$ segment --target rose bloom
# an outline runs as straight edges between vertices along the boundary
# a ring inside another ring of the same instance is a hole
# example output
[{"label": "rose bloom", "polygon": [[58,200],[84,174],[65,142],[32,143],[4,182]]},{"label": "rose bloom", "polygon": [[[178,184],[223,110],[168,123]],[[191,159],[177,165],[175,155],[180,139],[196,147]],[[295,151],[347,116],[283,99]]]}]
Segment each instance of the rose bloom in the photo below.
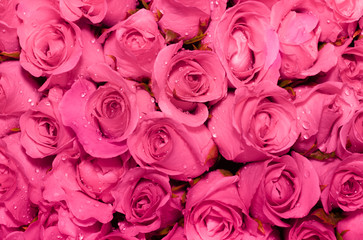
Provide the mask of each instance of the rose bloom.
[{"label": "rose bloom", "polygon": [[42,240],[57,239],[61,240],[70,239],[86,239],[91,240],[99,239],[107,233],[111,228],[111,223],[102,224],[98,222],[93,225],[89,226],[84,226],[79,222],[76,221],[70,213],[64,206],[59,206],[55,208],[47,208],[46,211],[40,211],[37,217],[37,221],[34,221],[24,229],[26,231],[14,231],[5,238],[7,240],[12,240],[16,239],[19,240],[36,239]]},{"label": "rose bloom", "polygon": [[[221,0],[213,2],[207,0],[189,1],[167,0],[155,0],[151,2],[150,10],[155,14],[161,13],[161,17],[158,22],[158,24],[163,32],[168,35],[168,30],[170,30],[177,35],[177,38],[182,39],[190,39],[196,36],[201,28],[208,26],[209,20],[210,18],[214,18],[221,15],[225,11],[227,0]],[[181,18],[184,21],[180,21]]]},{"label": "rose bloom", "polygon": [[[0,221],[0,225],[9,228],[17,228],[24,225],[27,225],[35,218],[37,210],[30,201],[29,186],[30,179],[27,178],[22,165],[20,161],[18,162],[16,158],[14,158],[12,152],[9,151],[8,143],[2,140],[0,142],[0,210],[1,214]],[[0,236],[3,237],[2,231],[0,231]],[[14,143],[19,145],[19,141]]]},{"label": "rose bloom", "polygon": [[152,88],[161,111],[168,115],[189,126],[200,126],[208,119],[208,108],[204,103],[211,101],[219,100],[226,95],[227,89],[227,82],[225,72],[216,54],[210,51],[194,50],[195,51],[183,50],[179,50],[182,46],[182,42],[170,45],[161,50],[156,59],[152,79]]},{"label": "rose bloom", "polygon": [[280,72],[283,78],[304,78],[315,75],[322,71],[325,72],[329,71],[337,62],[337,57],[335,53],[335,47],[331,44],[326,44],[319,52],[318,47],[319,39],[322,31],[319,24],[319,14],[309,11],[311,6],[304,6],[297,5],[296,1],[286,2],[288,1],[280,1],[273,6],[271,15],[272,17],[271,21],[278,34],[280,43],[280,51],[282,59]]},{"label": "rose bloom", "polygon": [[265,224],[261,226],[265,232],[263,235],[258,228],[258,224],[248,216],[248,212],[238,194],[237,184],[238,180],[238,176],[224,176],[219,170],[211,172],[203,178],[194,186],[188,191],[184,215],[184,225],[186,238],[189,240],[203,240],[208,239],[212,240],[229,239],[241,240],[246,239],[278,239],[271,227]]},{"label": "rose bloom", "polygon": [[165,41],[159,31],[154,15],[149,11],[145,9],[142,9],[137,12],[125,20],[117,24],[103,33],[99,40],[103,42],[107,35],[109,35],[104,44],[104,53],[111,66],[114,66],[123,77],[138,80],[144,77],[151,77],[151,74],[155,59],[158,53],[165,45]]},{"label": "rose bloom", "polygon": [[361,104],[358,110],[357,110],[352,117],[349,122],[343,125],[340,130],[339,135],[339,141],[337,151],[337,155],[341,157],[350,155],[352,153],[363,153],[363,129],[362,131],[363,123],[363,107]]},{"label": "rose bloom", "polygon": [[33,158],[41,158],[59,153],[67,147],[71,147],[74,140],[75,139],[71,130],[63,125],[61,121],[61,117],[58,108],[63,92],[60,88],[53,88],[49,90],[48,97],[41,100],[37,106],[35,106],[22,115],[20,119],[21,137],[21,143],[26,150],[27,154]]},{"label": "rose bloom", "polygon": [[240,178],[238,186],[238,190],[243,203],[249,211],[252,217],[256,218],[264,222],[273,224],[282,227],[286,227],[290,225],[283,220],[294,218],[301,218],[307,216],[310,211],[318,201],[320,196],[319,179],[315,170],[309,160],[293,151],[291,156],[287,155],[277,158],[277,157],[261,162],[250,163],[240,169],[239,174]]},{"label": "rose bloom", "polygon": [[354,89],[360,99],[363,98],[363,68],[363,39],[354,41],[354,47],[346,47],[346,45],[351,42],[349,41],[340,48],[344,48],[340,52],[341,54],[338,59],[338,62],[335,73],[334,75],[333,73],[329,80],[334,80],[334,78],[338,78],[344,83],[345,83]]},{"label": "rose bloom", "polygon": [[279,50],[279,44],[277,35],[273,30],[269,23],[270,9],[262,3],[255,1],[250,1],[246,2],[239,2],[234,6],[227,10],[220,19],[217,19],[215,30],[209,33],[212,40],[212,47],[217,54],[227,74],[230,86],[236,88],[249,83],[265,81],[271,81],[276,84],[279,76],[280,61]]},{"label": "rose bloom", "polygon": [[168,176],[165,174],[152,169],[143,169],[138,167],[128,170],[123,178],[111,193],[115,199],[115,211],[125,214],[125,220],[118,223],[121,232],[133,236],[139,233],[146,233],[166,227],[168,224],[172,224],[178,220],[181,215],[181,206],[177,199],[172,198],[172,194]]},{"label": "rose bloom", "polygon": [[[308,38],[309,34],[312,38],[317,27],[321,29],[319,39],[320,42],[333,42],[342,37],[347,37],[352,35],[356,29],[356,22],[348,23],[350,21],[342,21],[337,15],[327,2],[332,2],[336,0],[278,0],[272,7],[271,24],[277,29],[282,22],[286,15],[291,14],[291,12],[296,12],[297,16],[294,21],[290,22],[297,24],[288,31],[293,35],[289,35],[292,37],[295,32],[297,34],[295,39],[301,39],[301,37]],[[356,1],[344,1],[340,1],[342,5],[346,6],[350,8],[352,4],[354,5]],[[299,19],[304,19],[301,25],[298,22]],[[319,20],[316,26],[315,18],[319,18]],[[325,61],[322,58],[323,66]],[[331,61],[329,59],[327,63]],[[305,29],[305,32],[302,30]]]},{"label": "rose bloom", "polygon": [[139,114],[135,89],[129,87],[123,78],[116,72],[104,64],[98,64],[88,68],[93,81],[106,83],[98,87],[92,82],[83,78],[80,79],[73,84],[70,90],[66,92],[61,102],[59,107],[63,123],[73,129],[86,152],[95,157],[107,158],[117,156],[127,151],[127,147],[126,143],[128,136],[132,133],[136,126],[139,119]]},{"label": "rose bloom", "polygon": [[337,159],[326,162],[313,161],[314,166],[320,177],[320,181],[323,188],[321,196],[321,201],[326,212],[328,212],[334,208],[340,208],[346,212],[350,212],[361,209],[363,208],[363,204],[361,200],[363,195],[363,191],[361,185],[363,181],[363,175],[362,154],[352,154],[341,161]]},{"label": "rose bloom", "polygon": [[334,13],[334,15],[338,20],[340,22],[351,22],[358,21],[363,15],[363,3],[360,1],[339,0],[338,0],[325,0],[325,1],[328,6],[328,7],[332,9]]},{"label": "rose bloom", "polygon": [[94,24],[99,23],[103,20],[107,12],[107,1],[105,0],[82,1],[81,2],[77,1],[67,0],[59,0],[59,7],[62,17],[68,21],[72,21],[73,22],[78,20],[83,17],[87,18],[91,22]]},{"label": "rose bloom", "polygon": [[113,202],[110,192],[120,179],[128,168],[124,156],[108,159],[106,158],[100,159],[84,156],[77,151],[69,150],[57,155],[52,164],[52,169],[46,176],[43,183],[44,187],[42,193],[44,199],[50,206],[57,206],[61,201],[65,203],[66,209],[71,217],[76,219],[75,222],[82,222],[84,226],[91,226],[98,222],[107,223],[113,219],[113,207],[109,204],[102,201]]},{"label": "rose bloom", "polygon": [[0,136],[2,137],[12,132],[12,129],[19,128],[19,117],[30,108],[38,103],[40,96],[37,90],[38,86],[35,81],[33,81],[21,67],[19,61],[7,61],[0,64]]},{"label": "rose bloom", "polygon": [[351,240],[362,239],[363,237],[363,231],[361,225],[363,218],[363,212],[362,210],[358,210],[358,211],[347,213],[345,218],[339,221],[337,225],[337,232],[341,235],[344,240]]},{"label": "rose bloom", "polygon": [[297,111],[299,122],[298,126],[301,134],[293,148],[297,151],[303,152],[307,151],[313,147],[313,145],[323,152],[331,153],[337,149],[339,131],[341,127],[348,123],[353,116],[359,105],[356,95],[353,90],[346,85],[339,82],[327,82],[314,86],[303,86],[295,88],[296,96],[294,103],[297,109]]},{"label": "rose bloom", "polygon": [[78,62],[82,54],[81,40],[80,36],[81,32],[78,26],[71,22],[67,22],[61,18],[59,12],[49,1],[43,0],[36,0],[32,1],[22,1],[18,6],[18,16],[23,20],[22,24],[18,27],[18,33],[20,44],[22,50],[20,56],[20,62],[23,68],[30,72],[34,77],[46,76],[68,72],[74,68]]},{"label": "rose bloom", "polygon": [[291,227],[285,229],[284,233],[285,239],[289,240],[312,239],[317,238],[315,239],[328,240],[334,240],[336,239],[333,226],[321,222],[318,217],[312,216],[306,216],[308,217],[293,220]]},{"label": "rose bloom", "polygon": [[299,132],[297,126],[297,116],[295,106],[289,101],[290,97],[287,91],[269,82],[258,84],[255,88],[250,89],[243,87],[236,90],[234,94],[230,94],[223,100],[212,108],[211,113],[212,117],[208,123],[208,127],[212,134],[221,154],[228,160],[232,160],[238,162],[246,162],[264,160],[276,155],[280,156],[288,152],[299,136]]},{"label": "rose bloom", "polygon": [[160,112],[156,112],[145,115],[140,121],[138,126],[134,132],[128,139],[128,146],[131,154],[137,163],[142,167],[151,167],[170,176],[171,178],[186,181],[187,179],[197,177],[207,170],[215,162],[217,155],[217,150],[212,138],[211,134],[204,125],[197,127],[189,127],[182,124]]}]

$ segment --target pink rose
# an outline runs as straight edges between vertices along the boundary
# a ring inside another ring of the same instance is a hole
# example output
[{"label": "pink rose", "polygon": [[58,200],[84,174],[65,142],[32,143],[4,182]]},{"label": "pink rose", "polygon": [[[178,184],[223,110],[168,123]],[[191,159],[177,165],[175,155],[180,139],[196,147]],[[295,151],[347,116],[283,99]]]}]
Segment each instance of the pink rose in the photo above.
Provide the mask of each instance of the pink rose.
[{"label": "pink rose", "polygon": [[31,79],[21,67],[18,61],[7,61],[0,64],[0,136],[2,137],[12,132],[11,129],[18,128],[19,126],[19,117],[31,107],[38,103],[40,96],[36,89],[38,88],[36,82]]},{"label": "pink rose", "polygon": [[89,77],[87,70],[90,65],[104,63],[105,61],[103,50],[101,44],[97,42],[93,32],[91,31],[89,27],[83,24],[80,36],[83,44],[82,47],[82,53],[80,58],[76,66],[70,71],[58,74],[54,74],[47,78],[39,90],[40,91],[45,91],[45,90],[55,86],[60,87],[64,89],[69,89],[71,86],[77,79],[85,77]]},{"label": "pink rose", "polygon": [[187,179],[197,177],[209,169],[216,159],[217,155],[217,150],[210,133],[204,125],[197,127],[188,127],[176,121],[160,112],[156,112],[145,115],[140,121],[138,126],[133,134],[131,134],[128,140],[128,146],[131,154],[137,163],[142,167],[151,167],[170,176],[171,178],[186,181]]},{"label": "pink rose", "polygon": [[138,236],[132,236],[126,235],[122,233],[119,231],[112,231],[111,233],[106,235],[99,239],[100,240],[145,240],[145,236],[144,238],[140,233]]},{"label": "pink rose", "polygon": [[290,97],[287,91],[269,82],[264,82],[250,89],[243,87],[236,90],[234,94],[230,94],[212,109],[211,114],[212,117],[208,123],[208,127],[212,134],[220,152],[227,160],[232,160],[238,162],[246,162],[264,160],[276,155],[280,156],[288,152],[298,137],[300,132],[298,131],[297,124],[296,107],[289,101]]},{"label": "pink rose", "polygon": [[[348,47],[342,46],[344,49],[340,51],[341,54],[338,60],[337,69],[335,74],[331,78],[333,81],[335,77],[348,85],[354,89],[358,95],[361,100],[363,97],[363,39],[360,40],[354,41],[354,47]],[[351,42],[347,40],[347,44],[343,44],[346,45]]]},{"label": "pink rose", "polygon": [[277,35],[273,30],[269,23],[270,9],[263,4],[257,1],[248,1],[246,2],[240,2],[228,9],[220,19],[217,19],[217,24],[215,30],[210,32],[210,36],[212,39],[212,47],[217,54],[227,74],[230,86],[237,88],[245,84],[254,82],[258,83],[262,81],[271,81],[276,84],[279,76],[280,59],[279,52],[279,44]]},{"label": "pink rose", "polygon": [[[82,222],[82,226],[91,226],[98,222],[107,223],[112,220],[113,208],[110,204],[105,203],[98,200],[108,192],[111,187],[115,185],[124,172],[122,159],[120,158],[109,160],[110,167],[114,167],[115,171],[111,171],[107,174],[100,171],[109,169],[105,163],[103,166],[89,166],[93,163],[82,163],[85,161],[93,161],[89,159],[80,158],[79,152],[67,151],[57,155],[53,162],[51,171],[48,173],[43,182],[44,188],[42,195],[45,201],[56,207],[60,202],[64,202],[66,207],[70,211],[67,214],[77,222]],[[88,169],[93,175],[88,176],[83,173]],[[92,169],[93,167],[96,169],[100,167],[99,173]],[[90,176],[97,180],[93,182]],[[107,162],[109,159],[102,159]],[[85,187],[88,191],[84,191]]]},{"label": "pink rose", "polygon": [[17,228],[23,225],[26,225],[30,223],[36,215],[37,210],[30,201],[29,186],[29,181],[24,173],[21,165],[19,166],[17,161],[9,151],[6,143],[2,139],[0,142],[0,204],[1,202],[0,211],[0,226],[5,226],[9,228]]},{"label": "pink rose", "polygon": [[67,208],[63,206],[59,206],[55,208],[50,208],[45,212],[41,211],[38,213],[38,217],[37,221],[32,222],[25,230],[22,234],[23,238],[16,238],[13,240],[51,240],[82,239],[87,239],[92,240],[99,239],[111,230],[111,223],[102,224],[98,222],[90,226],[84,226],[82,222],[77,222],[70,213]]},{"label": "pink rose", "polygon": [[30,72],[34,77],[49,76],[53,74],[60,74],[72,70],[78,62],[82,54],[82,46],[79,27],[74,23],[64,21],[61,17],[58,10],[54,8],[52,4],[44,0],[35,0],[33,1],[22,1],[18,7],[18,16],[23,20],[22,24],[18,27],[18,33],[20,44],[22,50],[20,56],[20,62],[23,68]]},{"label": "pink rose", "polygon": [[318,239],[331,240],[336,240],[336,239],[333,226],[321,222],[317,217],[311,216],[307,216],[307,217],[299,219],[297,219],[292,222],[292,226],[284,231],[285,233],[285,239],[292,240],[308,239],[309,238],[314,239],[314,238]]},{"label": "pink rose", "polygon": [[112,158],[107,159],[101,158],[94,158],[89,156],[85,157],[81,157],[81,161],[76,164],[76,172],[77,174],[76,179],[80,187],[86,194],[95,199],[100,199],[104,202],[113,202],[113,198],[111,195],[111,191],[129,168],[133,167],[134,164],[129,159],[130,157],[128,153]]},{"label": "pink rose", "polygon": [[323,152],[331,153],[337,149],[339,129],[344,125],[348,123],[359,105],[357,97],[349,87],[338,82],[326,82],[312,87],[306,86],[302,86],[294,89],[296,93],[296,98],[294,102],[297,109],[298,118],[299,122],[298,126],[301,134],[297,142],[294,147],[297,151],[304,152],[310,149],[315,144],[317,148]]},{"label": "pink rose", "polygon": [[[190,39],[196,36],[200,32],[202,26],[207,26],[211,17],[213,18],[215,14],[221,15],[219,14],[225,11],[227,1],[223,0],[214,2],[207,0],[190,1],[170,0],[154,0],[151,4],[150,10],[156,14],[160,12],[162,16],[158,22],[160,27],[164,33],[168,34],[168,29],[177,34],[177,38],[184,39]],[[181,18],[184,21],[180,21]]]},{"label": "pink rose", "polygon": [[105,0],[78,1],[71,0],[59,0],[59,7],[62,17],[68,21],[72,21],[73,22],[78,20],[83,17],[87,18],[90,21],[94,24],[99,23],[103,20],[106,14],[107,10],[107,1]]},{"label": "pink rose", "polygon": [[349,215],[342,220],[338,222],[337,227],[337,231],[342,237],[342,239],[347,240],[351,240],[362,239],[363,237],[362,220],[363,222],[363,211],[359,210],[351,213],[346,214]]},{"label": "pink rose", "polygon": [[337,151],[337,155],[341,157],[349,155],[351,153],[363,153],[363,106],[359,105],[358,109],[354,114],[348,123],[344,124],[341,128],[339,134],[339,141]]},{"label": "pink rose", "polygon": [[127,151],[127,147],[126,143],[128,136],[132,133],[136,126],[139,118],[139,114],[135,89],[129,87],[124,79],[116,72],[103,63],[89,67],[89,73],[93,80],[97,82],[104,82],[104,85],[97,87],[94,83],[83,78],[81,78],[74,83],[69,91],[66,92],[61,102],[59,107],[63,122],[67,126],[73,129],[86,152],[95,157],[108,158],[117,156]]},{"label": "pink rose", "polygon": [[75,139],[71,130],[63,125],[61,121],[61,117],[58,108],[60,102],[63,94],[62,90],[58,88],[52,88],[49,92],[48,97],[41,100],[38,105],[32,108],[22,115],[20,119],[21,138],[21,142],[26,151],[27,154],[33,158],[41,158],[59,153],[66,148],[72,146]]},{"label": "pink rose", "polygon": [[250,212],[251,216],[267,223],[271,223],[278,226],[285,227],[290,226],[284,220],[292,218],[301,218],[308,215],[310,211],[318,201],[320,196],[319,178],[315,170],[309,160],[299,154],[292,152],[292,156],[286,155],[279,158],[275,158],[261,162],[250,163],[240,169],[239,174],[240,178],[238,190],[243,203]]},{"label": "pink rose", "polygon": [[187,240],[187,239],[184,232],[184,227],[179,225],[177,222],[174,226],[164,238],[161,239],[164,240]]},{"label": "pink rose", "polygon": [[179,51],[182,46],[182,42],[168,46],[161,50],[157,57],[154,66],[154,70],[152,80],[152,89],[161,110],[166,114],[189,126],[200,126],[208,119],[208,108],[204,103],[211,101],[219,100],[226,95],[227,89],[227,82],[225,72],[216,54],[210,51],[193,50],[195,51],[183,50]]},{"label": "pink rose", "polygon": [[337,18],[339,23],[340,22],[351,22],[358,21],[363,15],[363,2],[359,1],[339,0],[325,0],[329,8],[333,10],[335,18]]},{"label": "pink rose", "polygon": [[149,11],[145,9],[138,10],[138,12],[104,32],[98,41],[104,41],[108,34],[110,35],[105,42],[104,47],[104,52],[111,65],[113,65],[121,75],[126,78],[130,78],[135,80],[139,80],[144,77],[151,77],[151,73],[153,68],[154,62],[158,52],[165,46],[165,41],[159,31],[154,15]]},{"label": "pink rose", "polygon": [[275,4],[272,9],[271,18],[272,25],[275,27],[279,37],[280,43],[280,49],[282,60],[280,72],[283,78],[304,78],[315,75],[322,71],[325,72],[329,71],[337,62],[337,57],[334,51],[334,46],[330,44],[325,45],[319,52],[318,47],[319,39],[322,31],[319,25],[319,17],[318,13],[312,13],[309,9],[310,6],[304,6],[297,5],[297,1],[288,2],[284,0]]},{"label": "pink rose", "polygon": [[321,195],[321,201],[326,212],[329,212],[331,209],[339,207],[344,211],[349,212],[363,208],[363,204],[361,200],[363,195],[363,191],[361,187],[363,176],[362,154],[354,154],[342,160],[328,161],[326,164],[318,162],[319,161],[314,162],[314,167],[320,176],[321,184],[324,188]]},{"label": "pink rose", "polygon": [[11,28],[16,28],[19,26],[20,22],[20,20],[16,14],[17,9],[17,5],[18,5],[20,1],[18,0],[2,0],[0,4],[0,18],[5,24]]},{"label": "pink rose", "polygon": [[19,52],[20,50],[19,42],[18,41],[17,30],[18,29],[9,27],[5,22],[0,21],[0,29],[2,29],[0,33],[0,52],[4,52],[9,53]]},{"label": "pink rose", "polygon": [[279,239],[269,235],[272,229],[263,223],[262,228],[266,230],[264,236],[258,229],[258,223],[250,218],[246,209],[238,194],[237,184],[238,180],[238,176],[224,176],[220,171],[215,171],[210,173],[202,179],[188,191],[184,215],[184,226],[187,239],[199,240],[212,239],[234,239],[238,240],[247,239]]},{"label": "pink rose", "polygon": [[135,10],[137,2],[134,0],[122,0],[121,4],[119,0],[106,0],[107,2],[107,12],[102,22],[109,26],[112,26],[123,20],[128,16],[129,12]]},{"label": "pink rose", "polygon": [[181,208],[180,204],[173,200],[169,179],[166,174],[160,173],[155,170],[151,169],[134,168],[126,172],[126,173],[115,189],[111,192],[115,200],[115,211],[125,214],[125,221],[118,223],[121,232],[130,235],[135,235],[138,233],[147,233],[164,227],[175,222],[181,216]]}]

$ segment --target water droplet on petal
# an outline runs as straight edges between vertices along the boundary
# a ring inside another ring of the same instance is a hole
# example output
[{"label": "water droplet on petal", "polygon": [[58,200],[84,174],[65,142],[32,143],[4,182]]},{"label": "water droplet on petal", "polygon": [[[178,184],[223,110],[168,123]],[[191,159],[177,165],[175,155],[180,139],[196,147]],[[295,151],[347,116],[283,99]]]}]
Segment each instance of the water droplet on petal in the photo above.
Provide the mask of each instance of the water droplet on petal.
[{"label": "water droplet on petal", "polygon": [[82,94],[81,92],[81,96],[83,99],[86,95],[86,93],[84,91]]},{"label": "water droplet on petal", "polygon": [[306,121],[303,121],[302,126],[305,130],[308,130],[310,127],[310,123]]}]

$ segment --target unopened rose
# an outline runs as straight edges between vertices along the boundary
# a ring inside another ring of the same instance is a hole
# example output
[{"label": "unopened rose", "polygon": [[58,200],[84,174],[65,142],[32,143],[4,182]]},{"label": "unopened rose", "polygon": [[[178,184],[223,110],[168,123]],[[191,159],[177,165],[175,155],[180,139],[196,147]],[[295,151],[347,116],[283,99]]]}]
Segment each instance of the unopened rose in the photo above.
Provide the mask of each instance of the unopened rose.
[{"label": "unopened rose", "polygon": [[34,76],[38,77],[43,76],[49,76],[53,74],[59,74],[67,72],[73,69],[78,62],[82,54],[81,32],[79,27],[75,24],[71,22],[66,22],[60,15],[59,11],[49,2],[45,0],[37,0],[33,1],[22,1],[18,6],[18,15],[23,21],[21,25],[17,28],[21,48],[20,61],[22,67],[28,71]]},{"label": "unopened rose", "polygon": [[119,228],[124,234],[135,235],[138,233],[147,233],[165,227],[169,224],[173,223],[181,216],[181,206],[173,200],[168,176],[155,170],[151,169],[133,168],[127,172],[116,188],[111,192],[115,200],[115,211],[125,214],[125,221],[119,223]]},{"label": "unopened rose", "polygon": [[280,59],[279,52],[279,44],[277,35],[273,30],[269,23],[270,9],[262,3],[255,1],[249,1],[245,2],[240,2],[226,11],[221,18],[216,20],[217,24],[214,31],[210,32],[210,36],[212,39],[212,45],[214,50],[217,54],[227,74],[230,86],[237,88],[242,85],[255,82],[258,83],[262,81],[269,81],[276,83],[279,76]]},{"label": "unopened rose", "polygon": [[151,74],[155,59],[158,53],[165,45],[165,41],[159,31],[154,15],[149,11],[145,9],[141,9],[136,13],[132,15],[128,18],[109,29],[98,39],[103,41],[107,34],[110,36],[106,39],[104,46],[104,53],[109,61],[123,77],[138,80],[143,77],[151,77]]},{"label": "unopened rose", "polygon": [[189,127],[182,124],[160,112],[155,112],[147,115],[142,118],[133,134],[131,134],[128,140],[128,146],[132,155],[137,163],[142,167],[152,167],[163,173],[167,174],[172,178],[180,180],[186,180],[190,178],[194,178],[200,175],[209,169],[216,159],[217,155],[217,150],[210,133],[204,125],[197,127]]},{"label": "unopened rose", "polygon": [[208,127],[212,134],[221,154],[228,160],[232,160],[238,162],[246,162],[263,160],[276,155],[282,155],[288,152],[290,148],[296,141],[300,133],[297,127],[297,120],[296,107],[289,101],[290,97],[287,91],[269,82],[265,82],[251,89],[244,87],[237,89],[234,94],[230,94],[223,100],[212,108],[210,121],[208,123]]},{"label": "unopened rose", "polygon": [[264,222],[287,228],[288,224],[284,220],[292,218],[301,218],[307,216],[310,211],[318,201],[320,196],[319,178],[315,170],[309,160],[297,153],[293,151],[292,156],[286,155],[261,162],[250,163],[240,169],[239,175],[240,177],[238,190],[243,203],[249,211],[252,217],[256,218]]},{"label": "unopened rose", "polygon": [[152,89],[161,110],[166,114],[189,126],[200,126],[208,119],[208,108],[204,103],[220,99],[226,95],[227,87],[227,81],[225,72],[216,54],[210,51],[206,51],[196,50],[192,51],[188,50],[181,50],[182,42],[168,46],[161,50],[157,57],[154,65],[152,81]]}]

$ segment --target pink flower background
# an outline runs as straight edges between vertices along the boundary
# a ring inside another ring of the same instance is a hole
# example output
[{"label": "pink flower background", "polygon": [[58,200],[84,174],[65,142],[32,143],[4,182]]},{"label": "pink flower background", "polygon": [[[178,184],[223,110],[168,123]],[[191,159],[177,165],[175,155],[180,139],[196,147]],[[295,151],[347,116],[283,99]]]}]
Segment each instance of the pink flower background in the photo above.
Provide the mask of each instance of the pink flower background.
[{"label": "pink flower background", "polygon": [[363,197],[363,1],[357,0],[139,0],[0,0],[0,239],[11,240],[136,240],[184,240],[363,239]]}]

